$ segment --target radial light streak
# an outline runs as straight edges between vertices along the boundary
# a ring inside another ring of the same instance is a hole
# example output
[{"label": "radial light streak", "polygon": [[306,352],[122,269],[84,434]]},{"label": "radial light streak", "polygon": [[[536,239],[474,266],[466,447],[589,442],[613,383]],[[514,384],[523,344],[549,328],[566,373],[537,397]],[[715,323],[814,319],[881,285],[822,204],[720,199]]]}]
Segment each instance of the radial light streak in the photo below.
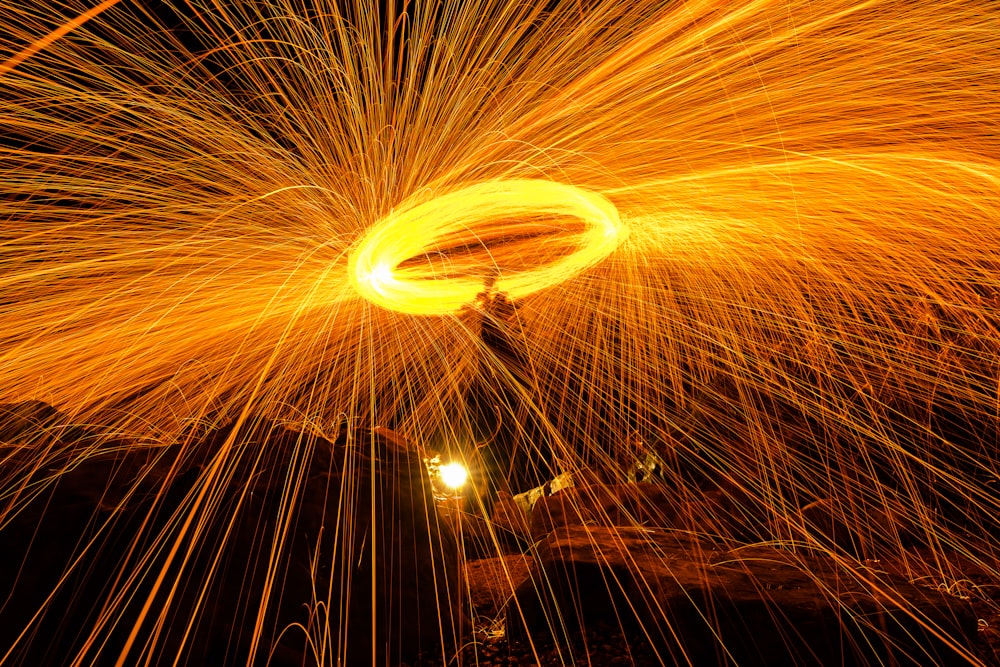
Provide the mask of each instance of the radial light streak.
[{"label": "radial light streak", "polygon": [[[523,2],[513,0],[169,2],[159,4],[29,0],[0,7],[0,403],[42,399],[84,424],[99,423],[151,453],[186,447],[196,426],[256,415],[319,434],[345,423],[394,429],[416,443],[430,443],[472,462],[495,432],[474,442],[484,412],[533,460],[542,442],[562,469],[595,471],[620,481],[636,460],[655,452],[691,532],[830,555],[861,573],[871,559],[902,560],[909,575],[947,583],[965,578],[953,555],[1000,580],[1000,457],[996,423],[1000,420],[1000,5],[984,0],[582,0]],[[164,611],[144,623],[128,663],[171,654],[158,631],[169,610],[137,583],[167,574],[153,566],[111,583],[94,605],[109,620],[133,606]],[[206,482],[223,486],[239,457],[253,458],[254,473],[294,485],[305,472],[246,440],[226,445]],[[214,487],[176,519],[224,542],[231,515]],[[159,552],[223,552],[219,543],[189,544],[169,530],[152,544],[136,544],[136,562],[155,563]],[[19,469],[0,473],[0,526],[30,500]],[[850,554],[803,518],[806,507],[825,507],[851,533]],[[89,663],[116,631],[103,621],[66,632],[81,637],[79,663]],[[70,467],[36,442],[5,443],[0,458],[37,446],[34,471]],[[286,535],[260,518],[261,559],[285,553]],[[225,562],[204,575],[186,561],[168,576],[194,584],[228,575]],[[114,443],[88,439],[67,454],[75,465]],[[740,526],[698,508],[722,494]],[[37,634],[31,611],[15,634],[12,656]],[[330,515],[350,516],[354,490],[344,488]]]}]

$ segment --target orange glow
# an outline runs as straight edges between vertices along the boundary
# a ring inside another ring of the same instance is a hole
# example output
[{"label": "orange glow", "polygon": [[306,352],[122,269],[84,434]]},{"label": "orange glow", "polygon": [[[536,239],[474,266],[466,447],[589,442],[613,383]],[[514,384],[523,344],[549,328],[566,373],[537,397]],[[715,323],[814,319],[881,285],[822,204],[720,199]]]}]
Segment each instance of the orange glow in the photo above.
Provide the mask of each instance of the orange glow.
[{"label": "orange glow", "polygon": [[[549,472],[581,472],[623,481],[634,462],[654,458],[691,530],[732,543],[761,543],[834,556],[842,569],[863,572],[866,560],[901,559],[909,575],[953,582],[969,575],[948,559],[958,552],[994,584],[1000,580],[1000,132],[1000,4],[986,0],[565,0],[416,0],[192,0],[160,2],[0,2],[0,403],[44,400],[83,428],[104,424],[113,437],[83,439],[62,453],[39,446],[32,471],[60,471],[123,443],[152,454],[189,446],[208,425],[262,418],[313,434],[386,426],[413,443],[464,443],[477,490],[515,467],[488,455],[509,435],[508,459]],[[104,663],[103,648],[118,634],[136,637],[122,664],[187,660],[161,638],[172,608],[205,577],[193,556],[219,554],[234,516],[222,498],[235,459],[286,485],[287,523],[261,520],[259,561],[271,563],[267,583],[278,595],[304,463],[274,460],[243,442],[225,442],[161,538],[135,544],[135,563],[173,562],[109,581],[80,635],[79,652],[65,664]],[[25,470],[0,466],[0,526],[47,490],[24,485]],[[851,553],[822,540],[803,517],[810,505],[851,530]],[[19,645],[0,648],[0,664],[45,633],[46,608],[33,608],[14,629]],[[318,622],[306,629],[322,663],[335,664],[340,631]],[[325,533],[354,511],[354,486],[331,492]],[[38,446],[28,440],[0,444],[0,462]],[[132,606],[146,611],[134,628],[111,627]],[[261,605],[260,628],[271,622],[261,598],[247,595],[239,604]],[[340,600],[318,599],[315,609],[342,607]],[[220,560],[211,577],[240,565]],[[189,630],[212,627],[192,613]]]}]

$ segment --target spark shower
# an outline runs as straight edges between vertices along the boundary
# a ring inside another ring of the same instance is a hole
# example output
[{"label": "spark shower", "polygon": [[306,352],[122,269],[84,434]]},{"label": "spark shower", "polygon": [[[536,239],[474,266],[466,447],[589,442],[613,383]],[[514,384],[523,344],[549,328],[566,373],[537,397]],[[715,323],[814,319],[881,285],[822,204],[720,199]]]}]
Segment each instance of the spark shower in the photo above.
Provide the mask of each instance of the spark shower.
[{"label": "spark shower", "polygon": [[[1000,10],[985,0],[514,1],[354,2],[37,2],[0,7],[0,403],[42,399],[84,424],[104,424],[143,447],[168,447],[200,421],[260,416],[321,433],[343,421],[395,429],[417,444],[470,447],[476,426],[469,392],[487,392],[509,426],[528,413],[564,471],[597,466],[615,476],[645,450],[658,448],[759,503],[763,539],[792,548],[823,548],[804,531],[795,508],[821,497],[860,535],[859,550],[872,559],[902,550],[903,532],[916,532],[934,555],[959,552],[996,576],[1000,532],[996,424],[1000,411]],[[481,339],[483,285],[516,300],[518,376]],[[18,512],[16,475],[0,479],[1,518]],[[944,582],[957,574],[932,556],[930,568]],[[680,475],[674,483],[697,495],[701,489]],[[192,508],[208,523],[219,508]]]}]

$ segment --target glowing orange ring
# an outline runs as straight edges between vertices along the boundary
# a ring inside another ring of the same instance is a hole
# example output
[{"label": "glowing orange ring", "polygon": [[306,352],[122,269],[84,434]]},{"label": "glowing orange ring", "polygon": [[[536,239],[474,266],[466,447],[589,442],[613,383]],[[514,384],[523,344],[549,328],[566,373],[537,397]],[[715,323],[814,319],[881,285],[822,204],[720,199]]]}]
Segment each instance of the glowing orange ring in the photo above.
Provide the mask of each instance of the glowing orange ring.
[{"label": "glowing orange ring", "polygon": [[477,184],[389,214],[373,226],[349,255],[348,267],[349,279],[359,295],[371,302],[388,309],[405,313],[426,315],[451,313],[472,302],[483,290],[483,279],[487,273],[474,277],[442,277],[399,265],[435,249],[440,238],[458,234],[472,240],[479,239],[471,227],[491,220],[507,220],[540,215],[575,218],[585,222],[586,230],[579,237],[577,250],[554,261],[532,269],[498,276],[495,287],[513,298],[518,298],[559,283],[598,263],[612,253],[627,236],[616,207],[603,196],[568,185],[544,180],[522,179],[493,181]]}]

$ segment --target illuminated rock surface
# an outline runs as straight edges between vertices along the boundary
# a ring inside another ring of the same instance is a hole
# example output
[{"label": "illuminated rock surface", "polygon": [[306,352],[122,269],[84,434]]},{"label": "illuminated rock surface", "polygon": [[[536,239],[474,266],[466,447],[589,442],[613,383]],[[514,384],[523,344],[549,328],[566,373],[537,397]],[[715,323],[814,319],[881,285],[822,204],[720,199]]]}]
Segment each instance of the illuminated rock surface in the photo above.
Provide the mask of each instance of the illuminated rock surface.
[{"label": "illuminated rock surface", "polygon": [[530,530],[533,541],[543,541],[552,530],[570,525],[592,525],[615,526],[642,525],[665,526],[695,530],[701,533],[737,536],[747,532],[747,527],[734,518],[746,511],[732,495],[719,492],[706,492],[697,499],[680,499],[663,484],[643,484],[606,485],[595,484],[571,487],[540,499],[531,512]]},{"label": "illuminated rock surface", "polygon": [[[966,649],[973,643],[978,622],[969,602],[873,569],[863,575],[842,571],[831,559],[762,546],[731,549],[696,539],[684,532],[653,528],[571,526],[554,531],[538,547],[535,567],[517,590],[519,612],[507,607],[512,636],[525,639],[525,630],[535,644],[570,644],[574,635],[587,626],[621,627],[626,635],[650,643],[657,660],[667,664],[808,665],[929,664],[962,664],[957,652],[933,635],[939,631]],[[924,622],[937,630],[924,630]]]}]

